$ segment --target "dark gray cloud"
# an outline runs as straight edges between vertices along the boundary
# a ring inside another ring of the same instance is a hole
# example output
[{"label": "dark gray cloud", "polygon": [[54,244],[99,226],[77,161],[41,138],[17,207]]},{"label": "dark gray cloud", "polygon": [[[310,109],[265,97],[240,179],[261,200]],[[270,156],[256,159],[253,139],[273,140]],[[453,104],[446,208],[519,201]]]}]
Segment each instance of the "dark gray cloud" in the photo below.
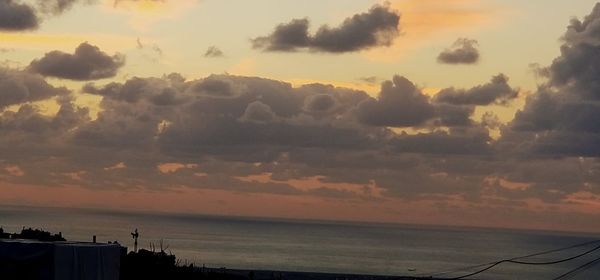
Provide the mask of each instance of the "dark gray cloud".
[{"label": "dark gray cloud", "polygon": [[275,118],[275,114],[269,106],[259,101],[256,101],[249,104],[246,109],[240,120],[244,121],[260,123],[267,123],[273,121]]},{"label": "dark gray cloud", "polygon": [[600,22],[600,5],[597,4],[590,15],[586,16],[583,21],[577,19],[573,19],[568,27],[563,39],[563,44],[561,47],[561,53],[546,70],[549,80],[549,84],[566,90],[573,91],[569,95],[577,96],[583,99],[595,100],[600,98],[600,85],[597,79],[600,70],[596,68],[600,63],[600,58],[597,57],[600,40],[600,28],[598,22]]},{"label": "dark gray cloud", "polygon": [[545,71],[548,78],[547,84],[540,87],[536,93],[528,98],[525,107],[516,114],[514,119],[505,132],[506,136],[503,140],[508,146],[514,145],[515,141],[520,143],[516,147],[534,154],[545,154],[565,156],[600,156],[600,150],[596,143],[600,138],[600,126],[597,121],[600,116],[600,106],[597,102],[600,98],[600,74],[598,65],[600,65],[600,4],[597,4],[590,15],[586,16],[584,20],[573,19],[564,36],[561,48],[561,53]]},{"label": "dark gray cloud", "polygon": [[[355,184],[361,186],[376,185],[385,197],[400,197],[418,200],[433,196],[457,196],[476,202],[482,198],[484,190],[511,201],[534,198],[554,203],[581,189],[581,182],[588,182],[596,178],[573,176],[550,186],[537,176],[523,177],[515,166],[543,169],[547,162],[507,161],[484,126],[471,120],[475,106],[438,103],[428,98],[408,79],[398,76],[383,84],[377,100],[364,92],[320,84],[312,84],[296,87],[284,82],[254,77],[215,75],[196,80],[185,80],[181,75],[172,74],[158,78],[132,78],[123,83],[110,83],[102,86],[87,84],[83,92],[102,96],[97,119],[90,119],[88,109],[76,107],[69,98],[59,98],[60,112],[55,116],[43,116],[33,106],[24,105],[17,111],[0,113],[0,153],[4,164],[18,165],[26,175],[5,177],[9,182],[51,185],[75,184],[95,188],[144,188],[162,190],[176,186],[237,191],[332,197],[347,199],[370,197],[372,193],[336,193],[326,188],[311,192],[297,189],[287,184],[286,180],[319,177],[322,182]],[[530,190],[519,192],[491,183],[495,177],[530,185]],[[390,120],[372,123],[365,121],[365,113],[378,112],[372,108],[366,111],[365,106],[378,106]],[[186,167],[169,174],[161,173],[157,166],[168,162],[183,163]],[[423,130],[415,134],[397,132],[386,126],[399,124]],[[269,174],[272,182],[243,181],[240,177]],[[393,108],[404,108],[406,104],[429,111],[424,117],[420,111],[395,112]],[[108,168],[122,162],[123,169]],[[586,167],[579,172],[591,170]]]},{"label": "dark gray cloud", "polygon": [[358,118],[365,124],[377,126],[404,127],[420,126],[435,116],[435,108],[429,101],[428,97],[421,92],[414,84],[404,77],[399,76],[395,76],[392,81],[387,81],[382,84],[381,90],[378,99],[369,99],[362,102],[358,108]]},{"label": "dark gray cloud", "polygon": [[308,32],[309,26],[309,19],[294,19],[290,22],[285,24],[281,24],[276,27],[272,34],[268,36],[252,39],[253,49],[261,49],[265,51],[295,51],[299,48],[307,48],[311,43],[311,39]]},{"label": "dark gray cloud", "polygon": [[85,42],[76,48],[74,54],[70,54],[59,51],[54,51],[46,53],[44,57],[32,61],[28,67],[29,71],[40,74],[45,76],[82,81],[108,78],[116,76],[119,69],[125,64],[125,60],[124,56],[117,54],[111,56],[102,51],[97,47]]},{"label": "dark gray cloud", "polygon": [[37,101],[44,100],[55,96],[68,94],[70,92],[65,88],[57,88],[47,83],[41,76],[17,70],[5,68],[0,68],[0,111],[8,106]]},{"label": "dark gray cloud", "polygon": [[[474,204],[483,203],[491,196],[500,204],[512,203],[510,208],[531,198],[550,203],[562,203],[570,195],[583,191],[600,194],[600,152],[598,148],[600,108],[594,91],[596,66],[593,58],[583,59],[578,56],[595,55],[593,35],[594,17],[588,17],[583,22],[573,21],[560,55],[548,69],[548,83],[532,94],[511,123],[503,125],[494,114],[484,114],[481,121],[473,119],[477,106],[508,103],[518,92],[508,85],[508,79],[502,75],[494,76],[490,82],[468,89],[449,88],[430,98],[408,79],[398,75],[383,83],[376,99],[361,91],[320,84],[311,84],[295,87],[288,83],[264,78],[215,75],[195,80],[187,80],[178,74],[149,78],[132,78],[123,83],[91,84],[84,86],[83,91],[101,97],[98,118],[90,118],[87,108],[78,108],[68,96],[67,90],[50,86],[39,74],[7,69],[0,81],[0,108],[20,104],[0,113],[0,172],[6,164],[19,166],[25,176],[2,175],[3,180],[18,183],[53,185],[75,184],[95,188],[145,188],[163,190],[176,186],[222,189],[235,191],[320,196],[341,199],[351,199],[373,195],[333,191],[325,186],[314,191],[299,190],[285,182],[318,177],[321,183],[346,183],[379,188],[383,196],[416,199],[453,196]],[[30,102],[56,97],[60,111],[54,117],[42,114]],[[162,173],[157,167],[162,164],[175,162],[187,166],[169,174]],[[251,175],[267,176],[273,180],[265,183],[242,178]],[[487,128],[500,128],[500,139],[491,138]],[[108,168],[122,162],[123,170]]]},{"label": "dark gray cloud", "polygon": [[[389,182],[409,177],[416,172],[424,179],[431,170],[423,166],[413,166],[411,155],[473,155],[476,149],[485,150],[485,135],[458,129],[446,134],[439,132],[429,135],[398,135],[387,128],[363,123],[358,119],[359,110],[370,97],[365,92],[319,84],[311,84],[295,88],[286,83],[261,78],[214,75],[203,79],[187,81],[176,73],[160,78],[133,78],[124,83],[110,83],[104,86],[85,85],[84,92],[102,96],[98,118],[91,120],[84,109],[75,107],[69,99],[61,99],[59,114],[53,117],[40,115],[33,107],[22,107],[19,112],[0,114],[1,150],[5,160],[22,168],[27,175],[12,179],[16,182],[57,185],[69,183],[84,184],[89,187],[126,186],[134,187],[141,184],[148,188],[163,189],[175,185],[203,188],[222,188],[255,192],[284,193],[288,195],[319,195],[329,191],[307,192],[295,189],[285,184],[269,184],[241,182],[236,177],[268,173],[279,180],[321,176],[325,182],[340,182],[367,184],[372,181]],[[392,95],[391,101],[404,100],[393,95],[409,93],[418,101],[420,93],[406,78],[396,77],[395,82],[389,81],[383,86],[381,96]],[[439,191],[438,180],[431,180],[423,189],[401,189],[385,183],[395,195],[414,195],[425,192],[432,193]],[[157,166],[165,162],[193,164],[189,169],[178,171],[176,176],[167,176],[157,171]],[[105,169],[122,161],[127,170]],[[441,144],[434,147],[411,144],[428,141]],[[29,153],[22,153],[27,147],[38,147]],[[73,181],[74,171],[79,182]],[[196,173],[205,174],[199,178]]]},{"label": "dark gray cloud", "polygon": [[433,123],[437,126],[456,127],[465,127],[470,126],[474,123],[470,118],[475,111],[475,106],[469,105],[458,105],[439,103],[434,103],[436,111],[436,118]]},{"label": "dark gray cloud", "polygon": [[212,57],[210,58],[219,57],[223,57],[224,55],[223,51],[217,47],[215,46],[210,46],[206,51],[204,54],[204,57]]},{"label": "dark gray cloud", "polygon": [[340,53],[359,51],[375,47],[390,46],[399,35],[398,27],[400,20],[400,14],[386,5],[376,5],[367,12],[355,15],[347,19],[338,27],[321,26],[314,35],[309,34],[309,25],[310,23],[308,19],[295,19],[288,23],[278,25],[270,35],[252,39],[253,48],[265,51],[274,51],[291,52],[306,49],[317,52]]},{"label": "dark gray cloud", "polygon": [[480,57],[479,51],[477,48],[478,42],[475,40],[464,38],[458,38],[453,44],[451,48],[446,49],[439,54],[437,58],[438,62],[448,64],[474,64],[478,62]]},{"label": "dark gray cloud", "polygon": [[485,127],[492,129],[496,129],[500,128],[503,124],[497,115],[493,112],[488,111],[483,114],[481,118],[481,124]]},{"label": "dark gray cloud", "polygon": [[219,97],[228,98],[238,96],[239,92],[236,88],[235,84],[228,80],[215,77],[216,78],[210,78],[199,81],[192,86],[190,90],[195,93],[215,97]]},{"label": "dark gray cloud", "polygon": [[33,7],[25,3],[21,3],[16,1],[10,0],[0,0],[0,30],[9,31],[19,31],[35,29],[39,26],[39,20]]},{"label": "dark gray cloud", "polygon": [[320,94],[318,95],[313,95],[306,98],[305,103],[305,110],[309,112],[316,113],[326,113],[334,109],[337,105],[337,101],[334,96],[327,94]]},{"label": "dark gray cloud", "polygon": [[501,127],[502,136],[495,144],[498,154],[509,160],[495,171],[504,180],[519,183],[526,187],[514,189],[495,187],[495,192],[500,196],[507,197],[513,200],[525,198],[537,198],[550,203],[559,203],[572,193],[581,192],[598,193],[598,168],[600,153],[598,144],[600,140],[600,126],[597,121],[600,117],[598,70],[600,51],[600,4],[596,4],[591,14],[583,20],[573,19],[564,36],[560,54],[549,67],[543,68],[537,67],[539,72],[548,79],[535,93],[529,96],[523,109],[518,111],[512,121],[507,125]]},{"label": "dark gray cloud", "polygon": [[18,0],[0,0],[0,30],[9,31],[21,31],[37,29],[41,23],[44,16],[54,16],[59,15],[68,10],[77,3],[91,4],[97,2],[97,0],[39,0],[22,2]]},{"label": "dark gray cloud", "polygon": [[416,135],[400,135],[394,138],[390,144],[396,152],[404,152],[432,154],[459,154],[463,155],[468,154],[482,155],[491,153],[492,149],[490,144],[491,140],[487,130],[479,128],[475,129],[452,129],[448,132],[441,131],[429,133],[420,133]]},{"label": "dark gray cloud", "polygon": [[[473,123],[470,118],[475,110],[475,104],[470,104],[473,102],[440,102],[438,96],[432,100],[411,82],[404,77],[399,76],[395,76],[392,81],[386,81],[382,83],[381,90],[377,99],[371,98],[362,101],[357,108],[357,117],[364,124],[373,126],[394,127],[415,127],[438,126],[454,127],[461,126],[471,126]],[[474,88],[468,91],[477,94],[481,91],[495,90],[492,85],[482,85]],[[463,91],[452,89],[445,89],[442,93],[451,91],[456,92],[463,92]]]},{"label": "dark gray cloud", "polygon": [[480,106],[495,104],[505,104],[518,97],[519,90],[511,88],[511,87],[508,83],[509,78],[502,74],[493,77],[489,83],[477,86],[467,90],[451,88],[444,89],[437,94],[435,98],[436,102],[453,104],[458,105],[482,105]]}]

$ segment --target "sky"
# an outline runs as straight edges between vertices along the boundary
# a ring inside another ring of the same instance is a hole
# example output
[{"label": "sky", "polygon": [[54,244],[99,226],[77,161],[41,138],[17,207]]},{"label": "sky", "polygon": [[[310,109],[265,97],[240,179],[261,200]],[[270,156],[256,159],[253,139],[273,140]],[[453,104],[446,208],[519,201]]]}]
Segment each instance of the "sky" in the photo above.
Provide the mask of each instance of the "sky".
[{"label": "sky", "polygon": [[70,207],[247,216],[473,226],[600,232],[600,58],[600,5],[594,1],[440,0],[314,0],[0,0],[0,205]]}]

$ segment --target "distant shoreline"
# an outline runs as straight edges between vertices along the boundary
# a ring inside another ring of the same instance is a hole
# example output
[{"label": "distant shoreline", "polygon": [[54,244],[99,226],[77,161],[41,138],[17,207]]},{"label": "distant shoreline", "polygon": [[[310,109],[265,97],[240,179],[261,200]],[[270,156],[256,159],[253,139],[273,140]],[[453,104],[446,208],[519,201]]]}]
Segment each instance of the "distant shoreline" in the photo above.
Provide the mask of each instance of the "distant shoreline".
[{"label": "distant shoreline", "polygon": [[79,210],[99,214],[113,214],[130,215],[153,216],[171,217],[192,218],[208,218],[246,221],[296,223],[323,224],[332,225],[377,226],[384,226],[406,228],[417,228],[453,230],[506,231],[510,232],[513,231],[535,233],[551,234],[588,237],[589,236],[597,236],[600,232],[550,229],[538,228],[517,228],[503,227],[481,226],[442,224],[427,224],[377,221],[339,220],[300,218],[276,217],[245,216],[235,215],[225,215],[201,213],[164,212],[146,209],[105,209],[86,207],[69,207],[22,205],[16,205],[0,204],[0,212],[3,207],[8,208],[29,209],[51,209],[61,211]]}]

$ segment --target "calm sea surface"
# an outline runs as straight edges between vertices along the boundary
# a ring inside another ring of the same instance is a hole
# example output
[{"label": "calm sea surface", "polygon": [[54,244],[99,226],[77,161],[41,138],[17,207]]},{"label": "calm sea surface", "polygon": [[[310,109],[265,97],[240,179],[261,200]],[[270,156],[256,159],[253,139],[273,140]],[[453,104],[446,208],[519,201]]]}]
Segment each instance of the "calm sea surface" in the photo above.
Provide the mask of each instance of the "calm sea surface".
[{"label": "calm sea surface", "polygon": [[[230,268],[351,273],[386,275],[424,275],[548,250],[600,239],[600,235],[485,229],[376,224],[346,223],[204,216],[114,212],[76,209],[30,208],[1,206],[0,211],[0,226],[9,231],[18,231],[23,227],[40,227],[53,232],[61,232],[68,240],[88,241],[96,234],[99,241],[117,241],[131,249],[134,245],[129,232],[138,227],[140,234],[140,247],[148,248],[150,243],[158,244],[161,239],[171,252],[179,258],[201,265]],[[600,256],[599,250],[582,258],[552,266],[527,266],[511,264],[502,264],[483,274],[478,275],[475,279],[551,279]],[[593,248],[598,244],[527,259],[527,261],[548,261],[569,257]],[[578,275],[574,279],[600,279],[600,264]],[[456,277],[467,272],[444,275]]]}]

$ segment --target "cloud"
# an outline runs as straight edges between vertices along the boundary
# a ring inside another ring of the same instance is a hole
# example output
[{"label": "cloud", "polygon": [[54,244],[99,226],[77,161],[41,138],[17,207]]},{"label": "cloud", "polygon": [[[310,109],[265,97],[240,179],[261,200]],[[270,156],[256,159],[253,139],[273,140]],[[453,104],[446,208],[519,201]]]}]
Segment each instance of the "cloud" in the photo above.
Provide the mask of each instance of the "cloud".
[{"label": "cloud", "polygon": [[378,83],[379,79],[378,77],[374,76],[370,76],[366,77],[362,77],[357,79],[368,84],[374,84]]},{"label": "cloud", "polygon": [[286,24],[281,24],[276,27],[274,32],[270,35],[265,37],[259,37],[252,40],[253,48],[256,49],[262,49],[266,51],[295,51],[299,48],[309,47],[311,39],[308,33],[309,25],[309,19],[293,19],[292,21]]},{"label": "cloud", "polygon": [[42,13],[48,13],[56,15],[60,14],[71,8],[76,3],[83,2],[81,3],[91,4],[96,2],[99,0],[37,0],[38,8]]},{"label": "cloud", "polygon": [[483,114],[481,118],[481,122],[483,126],[492,129],[497,129],[501,127],[502,123],[499,118],[495,113],[488,111]]},{"label": "cloud", "polygon": [[354,52],[368,49],[376,47],[390,46],[399,35],[398,27],[400,20],[400,14],[386,5],[375,5],[368,12],[355,15],[347,19],[338,27],[321,26],[313,36],[309,34],[309,19],[295,19],[288,23],[278,25],[270,35],[252,39],[253,48],[271,52],[275,51],[288,52],[298,51],[304,49],[317,52],[338,53]]},{"label": "cloud", "polygon": [[413,53],[433,45],[446,44],[448,39],[455,38],[477,31],[484,31],[491,26],[505,21],[511,15],[507,7],[489,1],[477,0],[444,1],[440,0],[390,0],[392,8],[402,12],[401,24],[402,40],[398,40],[391,47],[373,49],[365,53],[368,58],[381,62],[398,61],[410,57]]},{"label": "cloud", "polygon": [[452,64],[474,64],[478,62],[480,57],[479,51],[477,48],[478,42],[475,40],[464,38],[460,38],[456,40],[451,48],[446,49],[438,55],[437,60],[439,63]]},{"label": "cloud", "polygon": [[480,105],[482,106],[494,104],[506,104],[510,101],[518,97],[519,90],[511,88],[508,83],[509,79],[504,74],[499,74],[491,78],[490,82],[486,84],[477,86],[467,90],[448,88],[441,90],[435,97],[436,102],[453,104],[458,105]]},{"label": "cloud", "polygon": [[234,83],[228,79],[223,79],[215,76],[197,82],[189,89],[195,93],[209,96],[213,97],[228,98],[233,98],[237,96],[241,93],[242,88]]},{"label": "cloud", "polygon": [[18,0],[0,0],[0,30],[9,31],[21,31],[37,29],[41,23],[42,19],[41,16],[48,15],[58,15],[71,8],[75,3],[82,2],[90,4],[96,2],[96,0],[35,0],[35,3],[26,2],[21,4]]},{"label": "cloud", "polygon": [[[518,91],[509,85],[507,76],[499,74],[484,84],[465,89],[450,87],[431,97],[406,77],[398,76],[383,82],[376,98],[362,91],[316,83],[293,86],[288,83],[267,78],[218,75],[188,81],[177,73],[161,77],[131,78],[124,82],[85,85],[83,91],[100,98],[98,118],[89,118],[89,109],[77,107],[68,96],[68,90],[51,86],[37,73],[6,69],[0,76],[0,108],[18,105],[0,113],[0,168],[3,182],[55,186],[80,185],[90,188],[114,189],[141,188],[162,191],[180,187],[295,196],[313,196],[343,200],[357,199],[356,191],[350,195],[316,187],[309,191],[297,182],[307,182],[316,177],[325,185],[342,184],[355,191],[367,186],[377,191],[377,196],[366,194],[357,195],[362,199],[409,199],[416,201],[457,199],[464,206],[485,204],[491,201],[512,209],[525,209],[531,199],[550,206],[564,205],[565,200],[582,192],[599,193],[600,151],[597,144],[600,132],[596,66],[595,16],[589,16],[583,21],[573,21],[565,36],[560,56],[547,68],[548,82],[528,98],[525,106],[510,124],[502,124],[491,113],[475,120],[475,111],[482,106],[504,104],[516,98]],[[56,115],[43,115],[31,102],[48,100],[56,98],[59,110]],[[490,137],[489,128],[499,128],[502,133],[497,140]],[[162,172],[165,162],[184,168],[176,168],[171,172]],[[18,165],[21,176],[12,176],[5,171]]]},{"label": "cloud", "polygon": [[[554,206],[597,180],[592,170],[600,170],[592,161],[577,169],[573,158],[568,161],[569,170],[561,173],[561,181],[551,184],[539,175],[546,166],[560,167],[562,161],[549,159],[538,161],[527,158],[513,158],[488,134],[487,123],[472,121],[475,105],[440,103],[426,96],[409,79],[398,76],[383,83],[377,99],[362,91],[321,84],[309,84],[293,87],[289,83],[265,78],[224,75],[212,75],[202,79],[187,80],[177,73],[160,77],[132,78],[122,83],[114,82],[103,85],[87,84],[82,91],[101,97],[100,110],[96,119],[89,118],[89,110],[77,107],[69,98],[58,98],[60,111],[54,116],[43,115],[31,105],[22,105],[17,111],[0,113],[0,170],[18,165],[24,176],[4,176],[2,180],[9,183],[54,186],[77,185],[92,189],[114,190],[143,189],[161,192],[180,188],[243,193],[277,194],[281,196],[314,197],[346,201],[360,199],[428,201],[445,201],[452,198],[466,205],[500,201],[515,207],[527,208],[527,199],[537,199]],[[333,193],[329,190],[302,187],[316,177],[326,186],[342,185],[353,193]],[[160,168],[166,163],[186,167],[167,172]],[[401,125],[419,132],[409,133],[387,127]],[[375,114],[382,112],[365,121],[365,113]],[[406,107],[422,108],[401,111]],[[519,188],[506,188],[519,183]]]},{"label": "cloud", "polygon": [[204,57],[208,57],[212,58],[217,57],[223,57],[224,55],[223,51],[217,47],[215,46],[210,46],[206,51],[204,54]]},{"label": "cloud", "polygon": [[[322,196],[323,192],[307,192],[289,185],[288,181],[320,176],[324,181],[347,184],[355,188],[371,184],[380,191],[378,195],[419,199],[423,195],[451,195],[462,194],[475,197],[496,163],[477,159],[493,155],[495,148],[485,128],[471,119],[475,106],[438,103],[426,96],[408,79],[398,76],[382,84],[378,99],[374,99],[364,92],[320,84],[310,84],[294,87],[287,83],[263,78],[216,75],[196,80],[185,80],[181,75],[172,74],[158,78],[132,78],[123,83],[109,83],[103,86],[89,84],[84,87],[83,92],[101,96],[100,111],[96,119],[89,119],[89,110],[78,108],[68,99],[61,99],[59,113],[55,116],[43,116],[31,106],[23,106],[18,112],[0,114],[0,149],[7,164],[20,166],[25,176],[10,177],[10,182],[49,185],[82,184],[90,188],[118,188],[139,187],[162,190],[177,186],[193,188],[281,194],[297,196]],[[190,167],[178,170],[172,176],[156,168],[166,162],[173,162]],[[275,181],[263,182],[246,182],[238,179],[268,172]],[[414,135],[393,131],[388,126],[398,126],[429,129]],[[125,169],[105,169],[121,162]],[[337,199],[354,199],[354,197],[341,196]],[[522,197],[542,195],[532,193]]]},{"label": "cloud", "polygon": [[475,111],[475,106],[471,105],[457,105],[441,103],[434,103],[436,111],[436,119],[434,119],[434,124],[438,126],[454,127],[457,126],[471,126],[473,123],[470,118]]},{"label": "cloud", "polygon": [[490,137],[486,129],[476,128],[478,129],[452,129],[448,132],[440,131],[429,133],[420,133],[416,135],[400,135],[394,138],[390,144],[395,152],[406,152],[432,154],[459,154],[463,155],[470,154],[479,155],[490,154],[492,151],[491,145],[489,145]]},{"label": "cloud", "polygon": [[399,128],[410,127],[444,126],[448,127],[463,126],[470,126],[474,123],[470,118],[474,113],[476,105],[488,105],[488,103],[479,101],[491,94],[504,93],[504,86],[508,78],[502,75],[492,78],[492,83],[478,86],[468,90],[459,90],[452,88],[442,90],[432,99],[424,93],[405,77],[396,76],[390,81],[383,82],[378,98],[370,98],[357,105],[357,118],[364,124],[375,126],[395,127]]},{"label": "cloud", "polygon": [[39,25],[39,20],[33,7],[27,4],[23,4],[12,0],[0,0],[0,30],[9,31],[20,31],[36,29]]},{"label": "cloud", "polygon": [[137,37],[136,41],[136,45],[138,50],[142,51],[142,57],[152,62],[157,62],[163,57],[164,53],[162,49],[156,44],[152,44],[150,45],[143,43],[141,39]]},{"label": "cloud", "polygon": [[29,102],[33,102],[47,99],[56,96],[68,94],[69,92],[65,87],[57,88],[47,83],[41,76],[17,70],[5,68],[0,68],[0,111],[8,106],[17,105]]},{"label": "cloud", "polygon": [[600,139],[600,126],[597,121],[600,116],[600,106],[597,102],[600,98],[600,86],[598,65],[600,65],[600,35],[600,4],[596,4],[591,14],[585,17],[583,21],[576,19],[572,20],[563,38],[563,43],[560,56],[554,59],[553,63],[543,71],[548,75],[548,81],[546,85],[542,85],[536,93],[528,98],[525,107],[517,113],[509,128],[504,132],[508,136],[504,139],[507,144],[516,141],[521,142],[517,147],[534,154],[547,154],[565,156],[600,156],[600,150],[595,143]]},{"label": "cloud", "polygon": [[325,113],[329,112],[334,109],[337,105],[337,101],[333,95],[327,94],[321,94],[317,95],[313,95],[305,99],[305,110],[312,113],[321,113],[319,112]]},{"label": "cloud", "polygon": [[381,90],[378,99],[369,99],[362,102],[358,108],[358,118],[365,124],[377,126],[405,127],[418,126],[423,124],[428,120],[434,117],[435,113],[435,108],[430,103],[428,97],[421,92],[414,84],[404,77],[399,76],[395,76],[392,81],[387,81],[382,84]]},{"label": "cloud", "polygon": [[[431,97],[406,77],[398,76],[383,82],[376,98],[363,91],[318,83],[298,85],[266,78],[220,75],[188,80],[179,74],[143,78],[134,77],[122,82],[86,84],[81,90],[99,99],[97,118],[90,118],[90,109],[75,104],[67,89],[53,86],[34,72],[3,68],[0,74],[0,181],[9,185],[77,186],[97,190],[147,190],[164,195],[173,190],[217,190],[227,194],[258,194],[334,200],[340,203],[373,200],[383,204],[422,203],[443,213],[457,209],[471,214],[483,209],[499,218],[507,217],[497,211],[575,215],[591,207],[580,205],[583,193],[596,198],[600,193],[600,126],[597,121],[600,117],[598,73],[600,10],[599,4],[585,20],[573,20],[564,36],[560,54],[544,71],[548,81],[527,98],[526,104],[510,123],[500,123],[492,113],[475,118],[475,112],[483,106],[504,104],[515,98],[518,91],[509,85],[507,76],[498,75],[482,85],[464,89],[450,87]],[[34,103],[54,101],[59,110],[56,114],[43,113]],[[81,62],[72,54],[58,53],[67,62]],[[488,128],[497,128],[502,131],[498,139],[491,138]],[[114,61],[112,57],[93,47],[91,52]]]},{"label": "cloud", "polygon": [[259,101],[256,101],[249,104],[248,105],[244,113],[240,119],[242,121],[254,122],[259,123],[265,123],[273,121],[275,117],[275,113],[271,109],[269,106]]},{"label": "cloud", "polygon": [[29,71],[46,76],[81,81],[102,79],[116,76],[117,72],[125,63],[125,59],[122,55],[118,54],[111,56],[103,52],[97,47],[85,42],[77,47],[73,55],[59,51],[54,51],[47,53],[40,59],[33,60],[28,67]]},{"label": "cloud", "polygon": [[[359,121],[359,110],[366,100],[373,100],[365,92],[319,84],[312,84],[295,87],[283,82],[261,78],[215,75],[203,79],[186,81],[177,73],[160,78],[133,78],[123,83],[111,83],[101,86],[89,84],[84,87],[83,92],[101,96],[100,111],[96,119],[91,120],[85,108],[77,108],[68,100],[61,100],[59,113],[55,116],[42,116],[32,108],[24,107],[17,113],[0,114],[0,144],[4,143],[12,149],[0,148],[7,161],[22,168],[26,176],[11,179],[24,183],[59,185],[72,183],[73,176],[60,174],[77,174],[78,183],[91,187],[99,186],[135,186],[141,183],[147,188],[165,189],[174,184],[194,188],[248,188],[247,191],[284,192],[290,195],[319,195],[286,190],[285,184],[269,185],[238,183],[234,178],[269,172],[279,179],[300,179],[313,176],[323,176],[325,181],[361,184],[380,177],[373,167],[393,170],[406,167],[405,154],[470,154],[479,147],[485,147],[485,137],[463,130],[454,130],[448,134],[431,134],[433,141],[456,143],[456,145],[430,147],[407,144],[427,136],[398,135],[388,128]],[[395,81],[385,81],[381,94],[383,100],[413,99],[432,110],[430,114],[438,114],[435,106],[426,103],[412,83],[405,78],[395,77]],[[191,167],[177,171],[176,178],[157,171],[157,167],[165,162],[175,162]],[[50,156],[33,162],[30,158],[39,156],[38,150],[23,154],[24,148],[36,146]],[[126,169],[105,170],[117,163],[123,163]],[[470,149],[455,146],[467,139],[474,142],[464,142]],[[400,172],[397,176],[409,176],[403,172],[416,172],[411,168]],[[426,191],[434,192],[436,187],[432,186]],[[328,161],[328,168],[320,166]],[[195,174],[204,174],[201,180]],[[478,145],[473,144],[477,139],[481,140]]]},{"label": "cloud", "polygon": [[545,202],[564,206],[573,195],[588,192],[599,193],[598,177],[600,150],[597,144],[600,139],[600,126],[597,121],[600,116],[598,70],[600,51],[599,25],[600,21],[600,4],[596,4],[590,15],[586,16],[583,20],[573,19],[563,37],[560,55],[554,59],[551,65],[539,70],[547,78],[547,82],[539,86],[538,90],[527,98],[525,106],[517,112],[511,122],[501,127],[501,136],[494,145],[498,155],[506,159],[496,170],[496,174],[511,185],[521,186],[516,188],[497,186],[493,188],[497,195],[512,199],[535,198]]}]

